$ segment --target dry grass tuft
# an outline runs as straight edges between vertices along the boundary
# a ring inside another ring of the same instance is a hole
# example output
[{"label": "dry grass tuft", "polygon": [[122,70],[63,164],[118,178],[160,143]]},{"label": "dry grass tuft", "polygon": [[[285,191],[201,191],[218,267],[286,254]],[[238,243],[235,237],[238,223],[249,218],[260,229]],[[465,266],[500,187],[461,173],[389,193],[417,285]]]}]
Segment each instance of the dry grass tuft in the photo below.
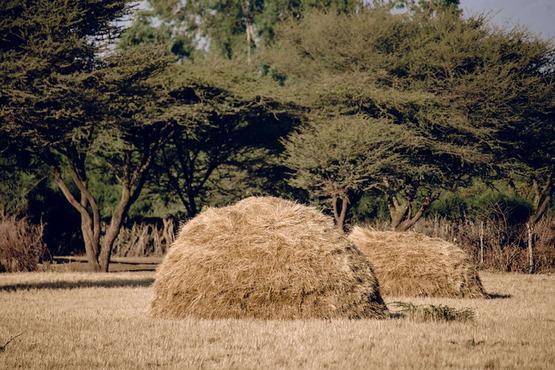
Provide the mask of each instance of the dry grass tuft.
[{"label": "dry grass tuft", "polygon": [[412,303],[404,302],[394,302],[388,303],[388,307],[393,307],[392,315],[396,316],[400,316],[416,322],[431,322],[454,321],[465,322],[474,321],[475,315],[473,310],[469,308],[458,309],[441,304],[437,305],[430,304],[426,305],[416,305]]},{"label": "dry grass tuft", "polygon": [[316,318],[382,318],[387,310],[381,297],[377,282],[368,259],[335,228],[331,219],[315,209],[282,199],[270,197],[251,197],[225,208],[210,208],[184,225],[180,233],[158,270],[154,287],[154,298],[151,305],[152,316],[166,318],[183,318],[187,317],[210,318],[303,319]]},{"label": "dry grass tuft", "polygon": [[8,272],[33,271],[36,269],[40,258],[46,250],[46,246],[43,241],[43,224],[32,225],[27,218],[18,218],[13,215],[7,215],[4,211],[0,210],[0,271],[5,270]]},{"label": "dry grass tuft", "polygon": [[381,290],[384,295],[397,296],[461,297],[483,298],[487,297],[477,272],[470,259],[463,250],[453,244],[438,238],[431,238],[422,234],[409,232],[403,233],[387,231],[376,231],[356,226],[348,237],[371,260],[380,283]]}]

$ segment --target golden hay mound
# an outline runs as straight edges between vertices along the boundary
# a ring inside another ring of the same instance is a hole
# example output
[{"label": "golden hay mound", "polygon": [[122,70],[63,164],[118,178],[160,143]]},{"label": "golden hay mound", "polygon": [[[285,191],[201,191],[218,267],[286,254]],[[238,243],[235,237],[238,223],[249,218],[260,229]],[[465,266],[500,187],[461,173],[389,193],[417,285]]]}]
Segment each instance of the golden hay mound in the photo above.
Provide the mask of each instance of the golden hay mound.
[{"label": "golden hay mound", "polygon": [[410,232],[374,231],[356,226],[348,237],[361,251],[367,255],[374,265],[374,270],[379,280],[382,294],[393,296],[467,297],[486,297],[481,281],[475,268],[466,253],[454,244],[438,238],[432,238],[422,234]]},{"label": "golden hay mound", "polygon": [[151,314],[156,317],[169,318],[195,317],[212,319],[218,318],[298,319],[319,318],[378,318],[384,316],[386,308],[380,295],[378,284],[368,259],[334,227],[332,220],[315,209],[282,199],[270,197],[251,197],[225,208],[209,208],[183,226],[176,240],[158,269],[154,289],[154,296],[151,306]]}]

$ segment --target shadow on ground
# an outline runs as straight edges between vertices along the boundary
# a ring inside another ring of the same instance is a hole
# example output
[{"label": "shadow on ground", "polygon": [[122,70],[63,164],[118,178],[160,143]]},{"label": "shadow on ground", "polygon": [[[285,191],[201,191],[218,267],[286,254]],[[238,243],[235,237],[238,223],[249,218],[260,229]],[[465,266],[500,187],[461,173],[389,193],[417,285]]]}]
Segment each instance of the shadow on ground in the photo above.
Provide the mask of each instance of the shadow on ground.
[{"label": "shadow on ground", "polygon": [[512,295],[511,294],[497,293],[487,293],[487,295],[486,299],[507,299],[512,297]]},{"label": "shadow on ground", "polygon": [[[79,262],[71,262],[69,263],[51,264],[47,264],[43,265],[41,271],[56,272],[91,272],[89,265],[87,263]],[[115,263],[110,263],[109,270],[111,272],[138,272],[155,271],[159,263],[139,264],[129,264],[119,263]]]},{"label": "shadow on ground", "polygon": [[92,281],[82,280],[84,281],[63,281],[43,282],[39,282],[17,283],[0,285],[0,291],[11,291],[35,289],[64,289],[87,288],[93,288],[97,287],[106,288],[131,287],[148,287],[154,282],[154,278],[142,278],[138,279],[119,279]]}]

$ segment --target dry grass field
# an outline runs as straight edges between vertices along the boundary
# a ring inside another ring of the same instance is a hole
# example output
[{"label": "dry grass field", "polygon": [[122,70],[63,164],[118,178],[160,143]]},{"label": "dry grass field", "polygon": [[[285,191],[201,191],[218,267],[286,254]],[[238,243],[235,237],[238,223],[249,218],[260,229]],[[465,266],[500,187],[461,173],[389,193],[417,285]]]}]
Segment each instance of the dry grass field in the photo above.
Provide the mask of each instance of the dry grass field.
[{"label": "dry grass field", "polygon": [[530,368],[534,369],[555,368],[555,275],[481,274],[486,290],[511,296],[497,299],[413,299],[386,297],[386,302],[399,301],[418,303],[444,304],[458,308],[469,307],[476,311],[475,322],[415,322],[405,319],[348,321],[344,320],[319,321],[195,320],[176,321],[153,319],[146,314],[151,296],[152,272],[104,274],[54,273],[0,274],[0,346],[14,335],[22,334],[0,349],[0,368],[82,369],[95,368],[116,368],[137,369],[158,367],[167,368],[335,368],[348,369],[371,368]]}]

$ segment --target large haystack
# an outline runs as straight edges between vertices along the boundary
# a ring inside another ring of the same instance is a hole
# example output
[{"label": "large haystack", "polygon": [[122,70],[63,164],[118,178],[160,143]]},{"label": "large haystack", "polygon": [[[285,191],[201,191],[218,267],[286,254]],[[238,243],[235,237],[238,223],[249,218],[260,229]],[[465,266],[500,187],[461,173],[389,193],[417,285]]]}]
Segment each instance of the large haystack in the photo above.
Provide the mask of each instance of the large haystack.
[{"label": "large haystack", "polygon": [[465,252],[454,244],[438,238],[432,238],[422,234],[411,232],[374,231],[356,226],[348,237],[360,250],[368,256],[374,266],[374,270],[379,280],[382,294],[393,296],[467,297],[482,297],[486,296],[476,269]]},{"label": "large haystack", "polygon": [[307,319],[312,318],[382,318],[386,309],[381,298],[377,282],[368,259],[334,227],[332,220],[315,209],[274,197],[251,197],[225,208],[209,208],[183,226],[179,235],[158,269],[150,313],[157,317],[170,318],[183,318],[188,317],[209,318]]}]

